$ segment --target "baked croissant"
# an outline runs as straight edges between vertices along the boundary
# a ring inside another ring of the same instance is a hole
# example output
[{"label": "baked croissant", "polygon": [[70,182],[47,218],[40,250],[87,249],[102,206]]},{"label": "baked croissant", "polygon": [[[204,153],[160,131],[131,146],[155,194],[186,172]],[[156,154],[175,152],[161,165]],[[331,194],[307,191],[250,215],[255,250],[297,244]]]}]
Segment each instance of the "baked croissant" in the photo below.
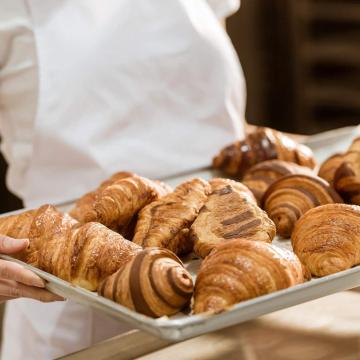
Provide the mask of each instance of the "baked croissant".
[{"label": "baked croissant", "polygon": [[294,251],[303,263],[314,276],[324,276],[344,270],[356,265],[360,264],[360,206],[341,204],[328,204],[310,210],[304,215],[300,219],[295,226],[291,239]]},{"label": "baked croissant", "polygon": [[128,261],[142,248],[137,245],[126,240],[120,235],[97,223],[80,224],[69,216],[61,214],[52,206],[45,205],[37,210],[6,218],[0,218],[0,233],[10,236],[14,235],[14,228],[20,226],[20,220],[24,221],[24,227],[28,232],[27,236],[24,232],[18,234],[18,238],[28,237],[30,243],[29,248],[22,256],[22,260],[62,279],[92,291],[96,290],[100,281],[118,270],[120,266]]},{"label": "baked croissant", "polygon": [[301,263],[294,253],[267,243],[255,241],[241,240],[234,240],[224,243],[215,248],[203,262],[196,279],[194,295],[194,313],[209,312],[218,313],[237,303],[302,283],[306,279]]},{"label": "baked croissant", "polygon": [[154,317],[158,317],[175,314],[189,304],[193,291],[193,284],[191,276],[183,266],[182,263],[177,256],[167,249],[153,248],[147,248],[138,253],[134,258],[123,266],[115,273],[103,281],[98,290],[99,294],[131,309],[148,316]]},{"label": "baked croissant", "polygon": [[108,186],[120,180],[125,178],[134,176],[135,174],[128,172],[118,172],[113,175],[108,179],[101,183],[99,187],[93,191],[87,193],[83,196],[76,202],[74,207],[69,213],[70,216],[80,222],[85,222],[84,218],[88,212],[92,211],[94,204],[102,190],[103,190]]},{"label": "baked croissant", "polygon": [[298,165],[294,163],[289,162],[275,159],[276,160],[268,160],[255,165],[246,172],[242,181],[252,192],[255,196],[260,207],[262,203],[262,198],[264,194],[271,184],[282,177],[293,174],[301,174],[312,175],[313,171],[307,167]]},{"label": "baked croissant", "polygon": [[241,238],[258,241],[271,242],[276,232],[275,225],[268,217],[266,213],[257,206],[254,198],[249,195],[249,191],[245,186],[238,182],[226,179],[216,179],[209,181],[212,186],[212,191],[204,205],[201,209],[197,218],[192,225],[190,231],[190,236],[194,244],[194,252],[199,256],[203,258],[207,256],[213,248],[223,242],[233,239],[237,239]]},{"label": "baked croissant", "polygon": [[224,148],[213,160],[213,167],[221,170],[229,175],[241,178],[249,168],[258,163],[266,160],[277,159],[296,163],[313,169],[316,164],[312,152],[307,146],[299,144],[280,132],[269,128],[258,127],[254,132],[248,134],[244,140],[236,142]]},{"label": "baked croissant", "polygon": [[300,175],[289,175],[278,180],[270,186],[263,198],[264,206],[265,210],[276,225],[277,233],[284,238],[288,238],[291,234],[296,221],[311,208],[330,203],[337,203],[342,202],[341,197],[330,186],[326,181],[316,176]]},{"label": "baked croissant", "polygon": [[335,172],[333,182],[333,186],[346,201],[352,204],[360,205],[360,152],[351,151],[344,155],[341,163]]},{"label": "baked croissant", "polygon": [[120,233],[125,233],[134,217],[144,206],[161,197],[169,192],[169,187],[161,182],[157,182],[135,175],[129,177],[123,178],[107,186],[97,194],[96,199],[91,209],[87,213],[83,215],[83,222],[98,222]]},{"label": "baked croissant", "polygon": [[134,236],[133,242],[144,247],[157,247],[166,248],[174,252],[179,255],[183,255],[192,251],[193,247],[193,243],[188,235],[190,226],[198,215],[199,211],[204,204],[210,191],[210,185],[206,182],[200,179],[193,179],[177,186],[175,190],[171,193],[158,200],[153,202],[142,209],[139,214]]},{"label": "baked croissant", "polygon": [[321,164],[318,174],[318,176],[322,178],[328,182],[332,187],[335,173],[342,163],[343,163],[345,154],[342,154],[338,153],[340,154],[335,154],[330,157]]}]

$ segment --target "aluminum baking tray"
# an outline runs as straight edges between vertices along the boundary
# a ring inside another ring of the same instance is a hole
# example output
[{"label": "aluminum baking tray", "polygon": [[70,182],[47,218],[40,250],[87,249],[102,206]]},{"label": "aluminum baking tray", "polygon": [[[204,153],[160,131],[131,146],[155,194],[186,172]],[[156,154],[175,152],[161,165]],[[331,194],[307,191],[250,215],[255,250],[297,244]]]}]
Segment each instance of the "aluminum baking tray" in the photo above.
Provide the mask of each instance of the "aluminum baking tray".
[{"label": "aluminum baking tray", "polygon": [[[5,255],[0,255],[1,258],[18,263],[31,270],[47,281],[47,289],[72,301],[92,307],[102,311],[114,318],[127,322],[135,327],[146,331],[164,339],[175,341],[179,341],[243,322],[265,314],[338,292],[360,286],[360,266],[318,279],[313,279],[309,282],[236,304],[227,311],[216,315],[195,315],[180,313],[170,318],[166,317],[154,319],[135,312],[100,296],[94,293],[73,285],[39,269]],[[306,142],[314,151],[315,155],[319,161],[336,152],[345,150],[355,136],[360,135],[360,127],[352,127],[329,132],[309,137]],[[210,169],[199,169],[199,171],[180,175],[166,180],[169,184],[174,185],[188,178],[200,176],[206,179],[214,176]],[[194,276],[196,271],[200,264],[200,260],[185,261],[185,265]],[[290,240],[275,239],[273,243],[281,247],[291,248]],[[63,204],[61,208],[65,209],[69,204]]]}]

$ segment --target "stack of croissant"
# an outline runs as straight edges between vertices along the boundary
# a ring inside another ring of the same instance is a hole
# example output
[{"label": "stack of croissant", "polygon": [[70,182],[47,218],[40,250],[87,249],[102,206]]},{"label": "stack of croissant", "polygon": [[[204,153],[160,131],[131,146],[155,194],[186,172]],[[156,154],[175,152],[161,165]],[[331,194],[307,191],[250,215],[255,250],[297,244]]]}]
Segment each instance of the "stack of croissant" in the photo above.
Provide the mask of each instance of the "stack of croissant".
[{"label": "stack of croissant", "polygon": [[[360,264],[360,208],[344,204],[341,195],[348,199],[347,195],[334,184],[345,184],[344,175],[350,164],[331,159],[321,167],[320,177],[314,174],[315,161],[309,149],[294,142],[284,135],[272,129],[259,128],[244,140],[224,149],[214,161],[213,165],[243,181],[218,178],[207,181],[195,178],[180,184],[173,191],[168,185],[127,172],[117,173],[94,190],[80,198],[68,214],[60,212],[50,204],[20,214],[0,218],[0,233],[15,238],[29,238],[29,248],[16,256],[21,260],[39,268],[73,284],[85,288],[142,314],[155,317],[174,314],[191,305],[194,313],[210,312],[218,313],[239,302],[302,283],[312,276],[323,276]],[[180,259],[192,252],[203,260],[195,282]],[[277,233],[284,238],[291,237],[294,253],[271,244]],[[348,180],[346,189],[353,197],[355,189]],[[356,151],[355,144],[346,159],[351,159]]]}]

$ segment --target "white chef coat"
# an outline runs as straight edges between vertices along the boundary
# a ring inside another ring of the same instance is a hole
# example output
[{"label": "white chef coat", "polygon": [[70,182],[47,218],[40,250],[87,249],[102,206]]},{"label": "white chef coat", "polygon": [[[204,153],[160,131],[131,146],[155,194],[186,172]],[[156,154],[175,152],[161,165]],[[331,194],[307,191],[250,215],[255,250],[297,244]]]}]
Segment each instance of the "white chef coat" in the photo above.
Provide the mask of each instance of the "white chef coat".
[{"label": "white chef coat", "polygon": [[[155,0],[110,0],[103,2],[92,0],[22,0],[0,0],[0,122],[3,139],[2,150],[9,163],[8,187],[22,198],[27,206],[33,207],[48,202],[54,203],[78,197],[117,170],[131,170],[150,177],[160,177],[208,165],[213,155],[225,144],[243,135],[245,96],[243,75],[231,43],[214,15],[225,16],[238,9],[239,2],[232,0]],[[95,342],[125,330],[127,326],[85,307],[70,302],[46,304],[21,299],[9,302],[5,325],[3,359],[44,359],[56,357],[88,346]]]}]

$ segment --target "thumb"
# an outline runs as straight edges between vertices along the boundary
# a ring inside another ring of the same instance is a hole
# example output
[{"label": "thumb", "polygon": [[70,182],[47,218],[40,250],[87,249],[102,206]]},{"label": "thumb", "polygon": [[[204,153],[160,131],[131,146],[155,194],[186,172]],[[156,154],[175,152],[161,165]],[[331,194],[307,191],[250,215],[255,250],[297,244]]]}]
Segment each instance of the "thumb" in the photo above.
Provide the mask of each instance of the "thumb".
[{"label": "thumb", "polygon": [[2,235],[0,235],[0,253],[7,254],[12,254],[20,251],[26,249],[29,244],[29,240],[27,239],[15,239]]}]

